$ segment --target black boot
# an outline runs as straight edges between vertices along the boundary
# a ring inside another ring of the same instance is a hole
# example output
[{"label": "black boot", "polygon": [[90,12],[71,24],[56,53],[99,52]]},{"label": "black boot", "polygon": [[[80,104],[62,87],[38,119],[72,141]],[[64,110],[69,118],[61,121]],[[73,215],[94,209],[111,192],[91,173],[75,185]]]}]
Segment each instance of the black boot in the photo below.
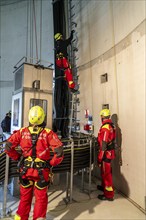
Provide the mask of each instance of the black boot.
[{"label": "black boot", "polygon": [[103,186],[99,185],[97,185],[97,189],[101,191],[105,191],[104,190]]},{"label": "black boot", "polygon": [[106,200],[109,201],[113,201],[115,199],[113,198],[108,198],[104,196],[106,195],[98,195],[97,198],[104,201]]}]

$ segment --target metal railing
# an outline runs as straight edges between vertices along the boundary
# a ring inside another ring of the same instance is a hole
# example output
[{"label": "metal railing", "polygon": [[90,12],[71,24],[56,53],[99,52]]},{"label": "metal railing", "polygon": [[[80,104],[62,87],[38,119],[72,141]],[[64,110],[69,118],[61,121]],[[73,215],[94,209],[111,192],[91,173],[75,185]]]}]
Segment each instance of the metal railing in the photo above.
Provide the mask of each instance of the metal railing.
[{"label": "metal railing", "polygon": [[[58,173],[65,172],[66,174],[66,195],[65,202],[68,203],[72,203],[74,199],[73,198],[73,188],[74,182],[73,184],[74,177],[74,173],[77,171],[81,170],[82,172],[82,182],[81,187],[82,185],[82,192],[84,188],[84,171],[87,166],[89,170],[88,177],[89,175],[88,189],[88,193],[90,196],[91,190],[91,182],[92,164],[94,163],[93,156],[96,144],[95,142],[95,138],[91,135],[87,135],[78,133],[76,137],[73,137],[66,140],[61,140],[64,145],[64,149],[65,159],[69,154],[70,164],[66,164],[66,163],[63,159],[63,161],[56,169],[54,166],[53,171],[54,173]],[[10,212],[7,209],[7,193],[8,181],[10,177],[19,175],[18,173],[11,175],[11,168],[10,168],[14,162],[7,156],[5,157],[5,161],[3,157],[3,163],[5,163],[5,174],[3,179],[4,183],[3,190],[4,191],[3,206],[1,212],[1,216],[4,217],[8,216]],[[80,163],[80,156],[78,160],[78,158],[81,154],[84,162],[84,164],[82,164],[82,160]],[[0,156],[0,163],[1,161],[1,156],[4,156],[4,151]],[[62,167],[66,167],[63,170]],[[53,155],[53,152],[50,153]],[[0,182],[2,181],[0,178]],[[78,165],[75,164],[78,163]]]}]

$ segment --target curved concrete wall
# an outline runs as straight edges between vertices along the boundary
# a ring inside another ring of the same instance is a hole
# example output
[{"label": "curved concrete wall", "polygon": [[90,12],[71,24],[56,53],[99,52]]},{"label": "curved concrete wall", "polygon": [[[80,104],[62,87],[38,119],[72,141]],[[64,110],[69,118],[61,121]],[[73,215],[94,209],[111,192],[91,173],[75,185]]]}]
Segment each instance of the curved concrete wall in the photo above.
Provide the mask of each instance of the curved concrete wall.
[{"label": "curved concrete wall", "polygon": [[[75,6],[75,16],[74,21],[78,24],[76,29],[78,41],[77,42],[79,50],[76,55],[78,57],[77,64],[79,71],[80,94],[79,96],[81,104],[79,108],[80,112],[78,116],[81,121],[81,128],[83,131],[84,117],[84,109],[89,109],[90,114],[92,114],[95,128],[94,134],[96,135],[101,124],[99,113],[103,104],[109,104],[111,112],[117,114],[119,119],[118,123],[122,133],[122,155],[123,163],[120,167],[116,158],[114,168],[114,183],[116,187],[145,210],[145,123],[145,33],[145,1],[83,1],[72,1]],[[101,75],[107,73],[109,82],[101,83]]]}]

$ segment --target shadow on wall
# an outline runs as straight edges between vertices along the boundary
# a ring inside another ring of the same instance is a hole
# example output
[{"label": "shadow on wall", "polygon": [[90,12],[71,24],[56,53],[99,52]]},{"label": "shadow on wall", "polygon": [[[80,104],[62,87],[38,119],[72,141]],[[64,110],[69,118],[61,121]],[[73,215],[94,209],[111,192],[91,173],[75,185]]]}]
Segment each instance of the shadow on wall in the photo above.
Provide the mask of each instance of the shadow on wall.
[{"label": "shadow on wall", "polygon": [[113,177],[114,185],[116,189],[124,194],[128,197],[129,197],[130,191],[128,184],[124,176],[121,172],[121,168],[123,164],[122,163],[122,133],[120,128],[118,124],[118,118],[117,114],[113,114],[111,117],[111,119],[116,128],[116,148],[115,150],[116,156],[115,160],[114,160],[112,165],[113,169]]}]

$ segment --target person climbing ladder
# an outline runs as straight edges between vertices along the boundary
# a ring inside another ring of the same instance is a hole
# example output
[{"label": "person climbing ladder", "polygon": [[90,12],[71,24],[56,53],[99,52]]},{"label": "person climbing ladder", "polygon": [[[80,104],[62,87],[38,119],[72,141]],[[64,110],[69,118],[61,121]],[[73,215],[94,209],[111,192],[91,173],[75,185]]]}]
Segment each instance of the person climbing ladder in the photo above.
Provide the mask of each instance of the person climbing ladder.
[{"label": "person climbing ladder", "polygon": [[71,66],[68,60],[67,46],[68,47],[70,45],[73,38],[74,30],[72,30],[69,38],[67,39],[63,39],[63,35],[61,33],[57,33],[54,35],[55,41],[56,60],[56,64],[59,69],[63,69],[64,70],[64,74],[67,81],[68,85],[72,92],[76,92],[77,90],[75,88],[75,84],[73,80],[73,74],[72,76]]}]

